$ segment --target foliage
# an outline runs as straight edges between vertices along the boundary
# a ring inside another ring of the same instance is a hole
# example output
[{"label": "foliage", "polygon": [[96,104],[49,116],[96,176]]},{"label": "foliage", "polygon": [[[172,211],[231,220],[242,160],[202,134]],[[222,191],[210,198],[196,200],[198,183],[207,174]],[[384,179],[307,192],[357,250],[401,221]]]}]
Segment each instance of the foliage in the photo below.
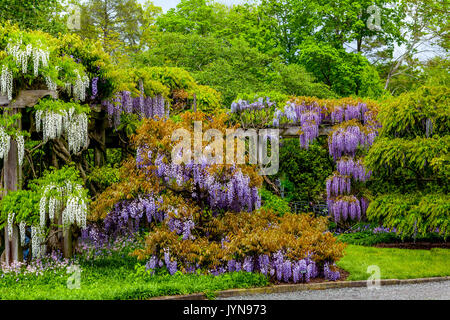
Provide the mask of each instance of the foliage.
[{"label": "foliage", "polygon": [[7,21],[19,25],[21,29],[28,29],[41,30],[56,36],[59,32],[64,33],[67,31],[63,9],[63,4],[57,0],[43,0],[39,1],[29,0],[22,1],[14,0],[5,0],[0,3],[0,23],[4,23]]},{"label": "foliage", "polygon": [[286,197],[291,201],[298,201],[319,202],[323,199],[324,189],[326,179],[333,171],[333,164],[322,139],[312,144],[309,149],[300,148],[299,139],[284,139],[280,151],[280,169],[277,177],[281,179],[281,183],[284,187]]},{"label": "foliage", "polygon": [[30,86],[42,86],[44,83],[49,90],[55,90],[57,86],[61,87],[67,90],[69,85],[73,93],[75,100],[85,100],[85,90],[89,85],[84,66],[80,65],[71,57],[61,54],[58,49],[58,40],[45,33],[38,31],[22,31],[16,26],[6,25],[0,27],[0,63],[2,66],[2,93],[6,92],[11,101],[14,84],[19,85],[16,89],[30,88]]},{"label": "foliage", "polygon": [[403,241],[409,241],[413,242],[414,240],[418,242],[441,242],[443,238],[437,233],[428,233],[423,236],[418,235],[415,239],[413,238],[405,238],[402,240],[400,236],[393,231],[388,230],[381,232],[376,232],[376,227],[375,229],[349,233],[344,233],[337,236],[338,240],[344,242],[348,244],[364,246],[372,246],[381,243],[400,243]]},{"label": "foliage", "polygon": [[[382,126],[380,136],[370,150],[365,162],[373,170],[380,180],[398,184],[397,190],[390,188],[390,193],[380,194],[369,207],[367,214],[369,219],[380,222],[389,227],[395,227],[401,232],[403,237],[431,232],[437,229],[444,238],[448,236],[448,227],[450,220],[448,214],[448,183],[450,168],[448,163],[449,157],[448,153],[449,135],[448,89],[442,86],[420,87],[416,92],[406,93],[385,102],[381,109],[379,117]],[[411,188],[403,194],[399,193],[406,182]]]},{"label": "foliage", "polygon": [[124,2],[119,0],[108,1],[102,0],[91,0],[81,4],[81,13],[82,19],[80,29],[78,33],[84,38],[100,40],[107,51],[112,53],[136,50],[139,45],[143,30],[147,20],[144,16],[144,7],[137,1],[133,0]]},{"label": "foliage", "polygon": [[182,67],[191,72],[193,76],[200,84],[207,85],[221,92],[225,105],[229,105],[240,94],[250,94],[263,91],[275,91],[285,95],[309,95],[323,98],[330,97],[334,95],[325,85],[316,83],[315,79],[302,66],[296,65],[286,66],[280,61],[253,48],[244,39],[234,39],[224,43],[222,39],[209,36],[202,36],[193,34],[163,33],[157,34],[156,44],[147,51],[138,54],[135,58],[139,64],[145,65],[171,66]]},{"label": "foliage", "polygon": [[312,73],[322,82],[330,86],[333,91],[340,96],[347,96],[355,94],[363,97],[378,98],[383,92],[382,84],[377,72],[368,62],[366,58],[361,55],[347,52],[343,49],[337,49],[328,44],[314,43],[303,45],[299,57],[299,61],[305,65],[307,70]]},{"label": "foliage", "polygon": [[15,220],[18,222],[24,221],[27,225],[37,225],[39,222],[39,204],[41,196],[39,192],[31,190],[20,190],[9,192],[1,201],[1,206],[0,227],[4,227],[8,222],[8,215],[11,213],[15,213]]},{"label": "foliage", "polygon": [[282,216],[291,212],[291,209],[287,200],[276,195],[265,189],[260,189],[262,204],[262,209],[269,210],[267,211],[272,211],[277,214],[281,216]]},{"label": "foliage", "polygon": [[442,136],[450,134],[450,105],[448,101],[450,92],[449,88],[445,86],[423,86],[418,89],[409,93],[405,93],[394,99],[384,102],[379,114],[379,120],[382,125],[382,129],[380,131],[380,135],[392,138],[400,137],[409,139],[417,137],[431,137],[436,134]]},{"label": "foliage", "polygon": [[107,165],[102,167],[97,167],[92,170],[87,177],[87,182],[95,184],[100,192],[104,191],[108,187],[114,183],[117,183],[119,180],[119,168],[115,167],[111,167],[111,165]]},{"label": "foliage", "polygon": [[379,222],[390,228],[396,228],[403,238],[407,236],[425,235],[428,232],[435,231],[446,238],[450,235],[449,224],[450,218],[449,214],[450,210],[449,196],[445,194],[410,194],[405,195],[399,194],[387,194],[379,196],[370,204],[367,213],[370,220]]}]

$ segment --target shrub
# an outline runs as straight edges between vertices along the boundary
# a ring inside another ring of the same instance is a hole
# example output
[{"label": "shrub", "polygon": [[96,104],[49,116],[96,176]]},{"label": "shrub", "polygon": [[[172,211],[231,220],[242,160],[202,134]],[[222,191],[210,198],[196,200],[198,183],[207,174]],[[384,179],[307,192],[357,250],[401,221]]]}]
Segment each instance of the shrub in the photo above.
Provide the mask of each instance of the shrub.
[{"label": "shrub", "polygon": [[[261,200],[258,191],[263,180],[257,174],[255,165],[222,165],[202,157],[198,163],[186,158],[182,164],[174,164],[171,152],[177,142],[170,139],[175,129],[191,129],[194,121],[202,122],[203,130],[214,129],[225,132],[227,118],[224,114],[211,118],[202,113],[192,113],[186,112],[177,123],[169,119],[165,121],[144,120],[133,139],[137,152],[136,158],[130,158],[121,169],[120,181],[112,185],[93,203],[91,220],[103,221],[107,233],[114,235],[137,231],[141,228],[150,229],[145,248],[134,252],[141,259],[148,259],[147,268],[153,270],[166,267],[171,276],[180,270],[187,273],[198,271],[206,273],[219,274],[229,271],[259,271],[274,277],[279,281],[307,281],[322,274],[321,267],[329,279],[334,279],[338,276],[329,266],[342,256],[343,244],[337,244],[332,234],[326,232],[327,219],[316,219],[312,217],[287,214],[281,217],[269,210],[259,210]],[[183,148],[192,146],[190,141]]]},{"label": "shrub", "polygon": [[382,126],[380,130],[380,138],[375,141],[365,160],[365,164],[373,171],[381,184],[387,182],[391,184],[391,188],[382,191],[370,205],[367,212],[367,217],[372,221],[376,221],[390,228],[396,227],[403,237],[421,235],[438,230],[439,234],[445,237],[449,235],[450,216],[448,190],[450,171],[448,147],[450,139],[449,133],[450,117],[448,100],[449,89],[443,86],[424,86],[413,92],[406,93],[384,102],[379,114],[379,120]]},{"label": "shrub", "polygon": [[265,189],[261,189],[260,191],[262,203],[263,204],[262,208],[269,210],[271,210],[281,216],[290,212],[291,210],[289,203],[286,199],[278,196]]}]

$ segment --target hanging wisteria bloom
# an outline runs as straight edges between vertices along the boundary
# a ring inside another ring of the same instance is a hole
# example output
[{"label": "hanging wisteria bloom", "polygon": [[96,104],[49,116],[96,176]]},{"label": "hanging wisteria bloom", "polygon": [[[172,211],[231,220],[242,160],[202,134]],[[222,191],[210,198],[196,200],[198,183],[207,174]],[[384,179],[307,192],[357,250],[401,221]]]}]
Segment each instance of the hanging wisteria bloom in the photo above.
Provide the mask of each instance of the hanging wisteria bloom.
[{"label": "hanging wisteria bloom", "polygon": [[[83,194],[81,185],[72,183],[67,181],[64,187],[57,187],[56,185],[52,184],[46,186],[40,200],[39,206],[40,216],[40,228],[45,229],[47,218],[47,213],[51,222],[61,214],[63,223],[66,226],[75,224],[82,228],[86,228],[87,206],[87,200]],[[65,196],[67,199],[65,203],[58,199],[63,199]]]},{"label": "hanging wisteria bloom", "polygon": [[11,238],[13,233],[13,229],[15,213],[9,213],[8,215],[7,222],[7,226],[8,234],[9,238]]},{"label": "hanging wisteria bloom", "polygon": [[163,97],[160,95],[153,97],[144,97],[143,93],[144,91],[142,86],[140,90],[141,94],[139,97],[132,97],[130,91],[123,91],[116,94],[112,100],[103,100],[102,104],[105,108],[107,112],[110,124],[116,127],[120,124],[120,120],[123,113],[128,114],[137,114],[141,119],[144,118],[163,119],[168,118],[170,111],[170,107]]},{"label": "hanging wisteria bloom", "polygon": [[69,148],[69,152],[77,153],[83,149],[88,147],[89,143],[88,132],[88,117],[86,113],[77,113],[73,107],[68,110],[70,111],[63,110],[56,112],[53,111],[37,110],[35,115],[36,121],[36,129],[38,132],[43,131],[43,140],[46,141],[58,138],[65,134],[67,135]]},{"label": "hanging wisteria bloom", "polygon": [[355,220],[360,221],[362,217],[362,213],[360,201],[354,196],[345,196],[327,200],[329,213],[332,218],[334,218],[335,222],[350,220]]},{"label": "hanging wisteria bloom", "polygon": [[41,228],[37,226],[31,226],[31,241],[32,249],[31,247],[32,253],[32,257],[35,258],[39,258],[45,255],[46,251],[46,247],[44,239],[44,236]]},{"label": "hanging wisteria bloom", "polygon": [[341,127],[336,130],[330,135],[328,143],[329,143],[329,151],[331,156],[336,160],[346,155],[353,157],[355,156],[358,146],[362,146],[367,148],[372,145],[378,133],[374,130],[364,131],[357,125],[350,125],[345,127]]},{"label": "hanging wisteria bloom", "polygon": [[78,71],[76,71],[77,77],[75,84],[73,87],[73,95],[75,99],[75,101],[84,101],[86,98],[86,91],[88,87],[89,89],[90,82],[89,78],[85,75],[82,77]]},{"label": "hanging wisteria bloom", "polygon": [[334,196],[337,196],[345,194],[349,194],[351,190],[351,181],[349,177],[342,175],[338,174],[334,174],[334,175],[327,179],[326,183],[327,197],[330,198]]},{"label": "hanging wisteria bloom", "polygon": [[8,99],[8,100],[12,100],[13,88],[13,74],[11,70],[5,65],[3,65],[2,68],[2,72],[0,76],[0,94],[5,95],[7,95]]},{"label": "hanging wisteria bloom", "polygon": [[27,222],[21,221],[19,225],[20,238],[20,242],[22,247],[25,246],[26,242],[26,223]]},{"label": "hanging wisteria bloom", "polygon": [[24,136],[22,135],[18,135],[16,136],[18,151],[18,160],[19,166],[22,166],[23,162],[25,148],[24,144]]},{"label": "hanging wisteria bloom", "polygon": [[350,176],[357,181],[365,182],[369,179],[371,175],[371,171],[365,168],[365,167],[360,159],[356,161],[352,158],[341,158],[337,163],[337,171],[342,175]]},{"label": "hanging wisteria bloom", "polygon": [[49,58],[50,52],[42,47],[39,43],[35,46],[29,44],[23,48],[22,39],[15,43],[9,42],[6,48],[7,54],[13,57],[17,65],[25,75],[27,73],[28,65],[28,60],[31,56],[33,62],[33,66],[34,76],[36,77],[38,76],[40,67],[48,67]]},{"label": "hanging wisteria bloom", "polygon": [[10,148],[10,137],[6,132],[3,127],[0,127],[0,158],[6,158],[9,152]]},{"label": "hanging wisteria bloom", "polygon": [[237,101],[233,102],[231,106],[231,112],[234,113],[238,113],[242,112],[247,111],[261,110],[266,108],[270,108],[275,105],[275,103],[271,101],[269,97],[259,97],[255,102],[251,103],[242,99]]},{"label": "hanging wisteria bloom", "polygon": [[154,160],[150,157],[147,157],[148,161],[144,161],[144,156],[145,148],[142,147],[138,149],[137,160],[137,168],[148,170],[144,168],[153,167],[152,171],[167,184],[175,184],[179,187],[183,187],[189,183],[191,186],[191,194],[194,199],[206,199],[208,204],[214,212],[221,210],[229,210],[235,212],[239,212],[243,210],[251,211],[260,207],[261,201],[257,188],[250,185],[250,178],[242,173],[239,169],[233,168],[229,169],[231,177],[228,181],[223,181],[223,176],[210,173],[210,165],[205,157],[202,157],[201,163],[197,164],[192,160],[185,165],[172,163],[168,164],[163,154],[157,154]]}]

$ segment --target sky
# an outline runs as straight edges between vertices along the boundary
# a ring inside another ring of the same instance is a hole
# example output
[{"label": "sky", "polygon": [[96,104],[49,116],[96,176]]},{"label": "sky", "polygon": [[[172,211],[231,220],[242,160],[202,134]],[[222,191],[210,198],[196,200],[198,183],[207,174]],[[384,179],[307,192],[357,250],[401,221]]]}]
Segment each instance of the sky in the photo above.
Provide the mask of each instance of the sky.
[{"label": "sky", "polygon": [[[153,0],[153,3],[157,6],[163,7],[162,8],[165,13],[168,9],[172,8],[175,8],[176,6],[180,1],[181,0]],[[244,0],[218,0],[218,2],[231,5],[234,4],[244,3],[246,1]],[[140,0],[140,2],[144,2],[144,0]]]}]

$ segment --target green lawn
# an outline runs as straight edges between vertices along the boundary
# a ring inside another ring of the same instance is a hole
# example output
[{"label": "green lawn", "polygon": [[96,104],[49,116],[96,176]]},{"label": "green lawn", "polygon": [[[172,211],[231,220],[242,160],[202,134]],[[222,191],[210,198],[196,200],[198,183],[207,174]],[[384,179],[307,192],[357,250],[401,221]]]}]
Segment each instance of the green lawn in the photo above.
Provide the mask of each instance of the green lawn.
[{"label": "green lawn", "polygon": [[367,273],[367,267],[371,265],[377,265],[380,269],[382,279],[405,279],[429,277],[450,276],[450,249],[415,250],[388,248],[380,248],[351,245],[347,245],[346,254],[336,265],[350,273],[348,280],[367,280],[371,274]]},{"label": "green lawn", "polygon": [[209,295],[216,291],[234,288],[240,288],[260,286],[266,286],[268,282],[264,276],[242,272],[222,275],[217,277],[201,275],[162,275],[145,278],[136,278],[130,270],[122,269],[109,269],[91,270],[87,269],[83,271],[81,279],[80,289],[67,289],[67,276],[58,276],[52,279],[45,279],[21,280],[17,283],[6,285],[0,284],[0,299],[13,300],[17,299],[24,300],[49,299],[53,300],[68,299],[86,299],[93,300],[100,299],[104,300],[137,299],[143,299],[160,296],[203,292]]}]

